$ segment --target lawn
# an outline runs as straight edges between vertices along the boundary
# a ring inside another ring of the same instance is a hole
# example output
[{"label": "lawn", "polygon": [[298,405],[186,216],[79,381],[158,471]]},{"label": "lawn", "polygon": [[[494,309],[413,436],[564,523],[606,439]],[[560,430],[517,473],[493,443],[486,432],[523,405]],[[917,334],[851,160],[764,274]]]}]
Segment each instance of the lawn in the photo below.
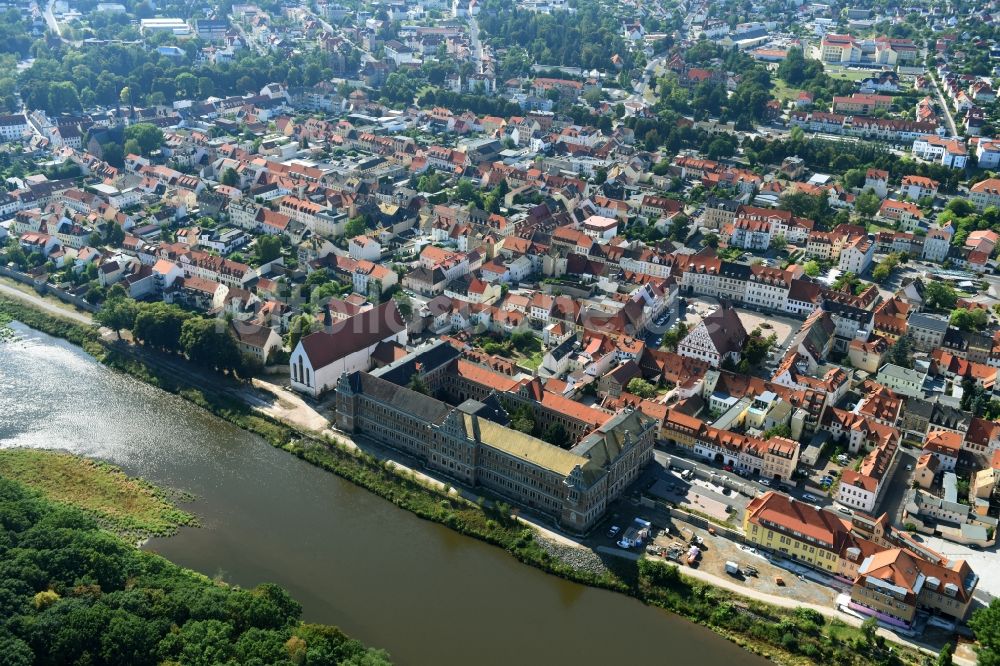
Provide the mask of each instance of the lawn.
[{"label": "lawn", "polygon": [[872,234],[876,234],[882,231],[896,232],[892,226],[885,226],[878,224],[874,222],[869,222],[867,226],[867,231]]},{"label": "lawn", "polygon": [[877,74],[877,72],[868,71],[846,70],[839,67],[828,67],[826,69],[826,73],[830,76],[834,78],[844,79],[857,82],[869,77],[873,75],[873,73]]},{"label": "lawn", "polygon": [[783,102],[788,101],[794,101],[797,97],[800,90],[796,88],[793,88],[779,78],[775,77],[772,82],[772,91],[775,98]]},{"label": "lawn", "polygon": [[0,449],[0,475],[17,481],[40,493],[50,500],[81,509],[92,515],[105,528],[131,540],[156,535],[170,535],[181,525],[192,525],[197,522],[194,516],[176,508],[163,492],[140,479],[130,478],[119,468],[109,464],[61,452],[30,449]]},{"label": "lawn", "polygon": [[543,355],[541,351],[537,351],[519,361],[519,364],[534,371],[543,363]]}]

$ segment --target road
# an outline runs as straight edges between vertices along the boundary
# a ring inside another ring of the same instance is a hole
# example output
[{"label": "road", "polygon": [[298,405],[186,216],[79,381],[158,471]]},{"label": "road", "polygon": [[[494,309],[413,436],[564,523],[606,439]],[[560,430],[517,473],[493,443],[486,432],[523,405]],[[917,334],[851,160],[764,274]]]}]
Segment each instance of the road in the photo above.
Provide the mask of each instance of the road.
[{"label": "road", "polygon": [[483,52],[483,47],[479,35],[480,31],[477,20],[473,15],[469,14],[468,19],[468,25],[473,56],[477,65],[477,69],[481,72],[482,68]]},{"label": "road", "polygon": [[74,309],[69,309],[69,307],[63,307],[34,294],[22,291],[6,284],[0,283],[0,294],[14,298],[28,303],[43,310],[47,313],[66,318],[85,325],[91,325],[93,320],[90,314]]},{"label": "road", "polygon": [[54,16],[53,9],[55,0],[49,0],[43,11],[43,15],[50,31],[54,33],[58,37],[62,39],[61,30]]},{"label": "road", "polygon": [[918,454],[912,450],[901,446],[897,458],[896,466],[877,512],[888,514],[891,522],[898,527],[902,527],[901,518],[904,498],[911,485],[912,470],[907,470],[907,466],[915,466]]},{"label": "road", "polygon": [[959,137],[953,117],[940,88],[936,75],[931,75],[930,78],[935,90],[938,103],[946,115],[947,124],[952,137]]},{"label": "road", "polygon": [[[827,618],[838,620],[855,627],[861,627],[862,620],[837,609],[818,604],[801,602],[789,597],[765,593],[758,590],[749,590],[736,580],[715,575],[696,568],[683,567],[679,569],[683,575],[730,591],[744,597],[765,602],[772,605],[788,609],[803,608],[809,608],[818,612]],[[906,637],[901,636],[883,627],[879,627],[877,633],[890,641],[899,643],[921,651],[926,654],[936,654],[934,650]]]}]

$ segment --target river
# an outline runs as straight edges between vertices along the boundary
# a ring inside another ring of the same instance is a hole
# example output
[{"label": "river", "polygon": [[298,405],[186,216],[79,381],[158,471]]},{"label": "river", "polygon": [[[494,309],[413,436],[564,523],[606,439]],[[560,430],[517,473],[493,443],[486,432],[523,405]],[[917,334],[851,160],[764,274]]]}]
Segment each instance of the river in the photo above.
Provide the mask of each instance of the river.
[{"label": "river", "polygon": [[201,518],[202,528],[185,528],[172,538],[152,540],[146,547],[182,565],[245,587],[271,581],[285,587],[303,606],[305,620],[334,624],[369,645],[385,648],[399,664],[609,664],[617,661],[712,665],[762,664],[767,663],[703,628],[622,595],[573,584],[519,563],[503,551],[414,516],[352,484],[308,464],[170,394],[111,371],[74,346],[15,324],[16,340],[0,344],[0,446],[56,448],[112,462],[155,483],[192,493],[196,499],[187,507]]}]

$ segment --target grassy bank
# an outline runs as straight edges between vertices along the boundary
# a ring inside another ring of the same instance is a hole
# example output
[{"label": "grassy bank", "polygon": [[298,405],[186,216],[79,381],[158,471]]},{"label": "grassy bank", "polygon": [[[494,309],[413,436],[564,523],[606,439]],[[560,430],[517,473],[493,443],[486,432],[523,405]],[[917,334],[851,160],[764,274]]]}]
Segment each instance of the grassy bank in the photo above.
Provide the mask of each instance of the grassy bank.
[{"label": "grassy bank", "polygon": [[196,523],[194,516],[175,507],[165,492],[140,479],[129,478],[121,469],[109,464],[59,452],[27,449],[0,450],[0,475],[9,478],[40,492],[51,501],[81,509],[91,516],[103,527],[132,542],[151,536],[164,536],[172,534],[182,525],[192,525]]},{"label": "grassy bank", "polygon": [[303,624],[300,605],[279,587],[266,583],[251,589],[233,588],[137,548],[102,529],[91,515],[65,503],[53,501],[17,481],[0,475],[0,514],[3,526],[0,550],[0,665],[53,664],[155,666],[170,664],[266,664],[281,666],[357,664],[389,666],[388,654],[367,648],[330,625]]},{"label": "grassy bank", "polygon": [[0,329],[6,328],[6,324],[16,320],[30,327],[56,337],[63,339],[82,347],[85,351],[101,359],[103,348],[100,337],[97,330],[74,322],[68,319],[52,315],[19,301],[4,297],[0,297]]},{"label": "grassy bank", "polygon": [[[629,594],[646,603],[666,609],[712,629],[750,651],[784,664],[826,663],[859,666],[874,664],[920,663],[918,654],[898,647],[891,652],[846,624],[824,622],[822,616],[772,607],[684,577],[672,566],[613,557],[604,558],[609,573],[601,574],[580,570],[549,554],[535,539],[535,531],[513,520],[502,503],[496,508],[477,505],[423,484],[412,475],[332,439],[320,439],[253,411],[246,403],[185,384],[104,343],[94,331],[0,298],[0,313],[8,313],[29,326],[58,337],[76,341],[106,365],[178,395],[228,421],[263,437],[271,444],[359,485],[417,516],[443,524],[463,534],[502,547],[520,561],[575,582]],[[21,317],[20,311],[30,312],[30,318]]]}]

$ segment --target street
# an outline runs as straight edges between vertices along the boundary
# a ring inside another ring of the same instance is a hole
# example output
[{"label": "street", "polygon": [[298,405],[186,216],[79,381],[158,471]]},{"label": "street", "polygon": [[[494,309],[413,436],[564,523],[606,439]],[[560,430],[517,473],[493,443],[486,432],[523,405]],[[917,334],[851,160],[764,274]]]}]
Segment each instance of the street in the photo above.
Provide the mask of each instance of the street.
[{"label": "street", "polygon": [[[919,453],[905,447],[900,447],[894,472],[876,513],[887,513],[893,525],[902,526],[900,520],[906,491],[911,487],[912,468],[916,463]],[[911,470],[907,470],[907,466],[911,466]]]},{"label": "street", "polygon": [[950,136],[955,137],[959,136],[957,130],[953,117],[940,88],[936,75],[931,74],[930,78],[935,90],[937,101],[945,115],[949,131],[951,132]]}]

